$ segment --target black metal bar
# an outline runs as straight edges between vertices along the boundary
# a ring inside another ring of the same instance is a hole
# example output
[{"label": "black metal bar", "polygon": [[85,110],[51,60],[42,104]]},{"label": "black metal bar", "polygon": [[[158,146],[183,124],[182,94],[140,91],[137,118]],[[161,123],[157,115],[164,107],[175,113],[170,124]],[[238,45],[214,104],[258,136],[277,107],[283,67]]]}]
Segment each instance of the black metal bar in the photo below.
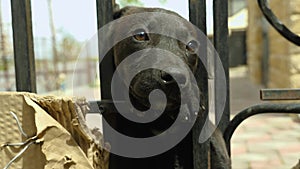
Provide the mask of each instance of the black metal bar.
[{"label": "black metal bar", "polygon": [[[210,147],[209,141],[208,139],[205,143],[199,144],[199,136],[204,125],[206,117],[208,116],[208,80],[207,82],[208,77],[207,72],[204,67],[204,65],[208,63],[202,63],[203,65],[200,64],[196,73],[196,78],[204,99],[202,99],[201,97],[203,106],[207,108],[206,109],[202,118],[198,118],[192,130],[193,162],[193,168],[196,169],[205,169],[209,168],[209,152],[208,154]],[[192,23],[198,27],[205,35],[207,34],[206,19],[206,0],[189,0],[189,16],[191,23]],[[206,51],[202,51],[206,54],[208,52]],[[201,44],[206,46],[208,44]],[[205,58],[208,55],[204,55]],[[207,48],[203,48],[204,50]],[[203,59],[206,60],[208,59]]]},{"label": "black metal bar", "polygon": [[261,100],[300,100],[300,89],[261,89],[260,92],[260,96]]},{"label": "black metal bar", "polygon": [[[221,116],[217,114],[216,117],[216,121],[220,121],[219,125],[218,126],[221,131],[224,132],[230,120],[229,94],[229,62],[228,39],[228,0],[214,0],[213,3],[214,28],[214,42],[215,48],[219,55],[221,61],[225,72],[226,84],[225,86],[221,85],[222,84],[215,83],[215,105],[219,105],[219,103],[223,98],[219,97],[218,93],[220,92],[218,90],[226,91],[226,100],[223,115]],[[221,76],[219,71],[215,71],[215,75],[215,79],[217,79]],[[221,106],[216,106],[215,111],[220,113],[223,110],[219,110]],[[216,65],[217,61],[217,58],[215,58],[215,65]],[[229,146],[230,142],[227,142],[228,147]],[[215,66],[215,70],[218,68]],[[222,119],[217,119],[220,118]]]},{"label": "black metal bar", "polygon": [[226,142],[230,142],[231,139],[234,132],[239,125],[246,119],[250,117],[258,114],[275,113],[283,113],[296,114],[300,114],[300,104],[294,104],[261,104],[250,107],[242,111],[235,116],[229,124],[224,134],[224,138]]},{"label": "black metal bar", "polygon": [[191,22],[195,25],[205,34],[207,34],[206,19],[206,1],[204,0],[189,0],[189,17]]},{"label": "black metal bar", "polygon": [[276,16],[268,6],[267,0],[258,0],[258,3],[261,10],[266,18],[273,27],[284,37],[291,42],[299,46],[300,46],[300,36],[294,33],[289,29],[281,22],[279,20]]},{"label": "black metal bar", "polygon": [[127,104],[126,102],[122,101],[103,100],[99,101],[90,101],[89,104],[89,109],[90,107],[89,113],[94,113],[99,114],[99,113],[103,115],[110,114],[119,114],[117,108],[116,110],[115,104]]},{"label": "black metal bar", "polygon": [[[113,56],[111,52],[110,52],[106,54],[106,55],[103,59],[99,58],[99,62],[100,62],[99,66],[100,78],[100,85],[101,89],[100,92],[101,100],[111,100],[111,81],[114,71],[114,65]],[[100,29],[106,24],[113,20],[113,16],[112,1],[108,0],[96,0],[97,10],[97,23],[98,29]],[[108,121],[115,121],[115,119],[111,119]],[[104,136],[105,134],[105,127],[103,127],[104,129]],[[103,37],[98,37],[99,39]],[[106,118],[105,116],[104,114],[104,118]],[[110,125],[114,125],[116,124],[112,124]]]},{"label": "black metal bar", "polygon": [[[99,58],[100,64],[99,63],[100,77],[100,85],[101,89],[100,92],[101,100],[111,100],[112,96],[111,95],[111,81],[114,71],[114,64],[112,52],[108,52],[105,57],[101,60],[101,58]],[[110,0],[96,0],[97,12],[97,24],[99,30],[101,28],[108,23],[113,20],[113,12],[112,1]],[[116,115],[108,113],[104,113],[109,110],[103,110],[102,113],[103,113],[103,117],[112,127],[116,128],[117,122]],[[110,154],[110,158],[109,167],[110,169],[114,169],[121,168],[120,164],[119,163],[119,157],[113,154]],[[106,139],[105,136],[107,132],[107,126],[103,125],[103,130],[104,140]],[[99,39],[103,37],[98,37]],[[98,108],[101,109],[101,107]]]},{"label": "black metal bar", "polygon": [[[117,128],[118,123],[117,116],[114,105],[112,104],[106,104],[104,100],[112,100],[111,91],[111,82],[114,71],[115,70],[114,65],[113,55],[111,51],[106,54],[104,58],[99,58],[100,64],[99,63],[100,81],[100,85],[101,89],[100,91],[101,101],[97,102],[99,111],[102,113],[103,117],[107,122],[107,123],[102,123],[103,125],[103,130],[104,140],[107,141],[106,137],[107,133],[107,127],[109,127],[104,124],[107,124],[113,127],[113,128]],[[96,0],[97,8],[97,19],[98,29],[100,29],[106,24],[113,20],[113,16],[112,1],[108,0]],[[112,154],[110,154],[109,165],[109,169],[117,169],[122,168],[122,164],[121,163],[122,157]],[[116,141],[118,140],[116,139],[112,139]],[[103,37],[98,37],[99,39]],[[101,48],[100,46],[99,51]],[[94,108],[96,108],[95,105]],[[114,113],[111,112],[114,111]]]},{"label": "black metal bar", "polygon": [[33,39],[32,30],[31,7],[31,0],[11,0],[12,24],[13,30],[14,52],[15,71],[16,77],[16,87],[17,91],[36,92],[36,86],[35,63],[34,54]]},{"label": "black metal bar", "polygon": [[[114,65],[113,56],[111,52],[109,52],[103,59],[101,62],[99,66],[100,71],[101,99],[111,99],[111,86],[110,88],[111,83],[111,79],[113,75],[114,71]],[[97,8],[97,23],[98,29],[102,28],[103,26],[113,20],[113,14],[112,1],[108,0],[96,0]]]}]

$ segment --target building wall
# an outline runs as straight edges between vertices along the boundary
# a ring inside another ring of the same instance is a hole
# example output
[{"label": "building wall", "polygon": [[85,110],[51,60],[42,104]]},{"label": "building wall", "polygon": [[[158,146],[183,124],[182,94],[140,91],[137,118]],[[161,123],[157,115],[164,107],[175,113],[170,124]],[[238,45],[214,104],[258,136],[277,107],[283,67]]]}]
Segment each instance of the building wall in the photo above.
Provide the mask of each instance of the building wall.
[{"label": "building wall", "polygon": [[[272,26],[268,26],[269,48],[269,58],[268,62],[269,66],[268,73],[268,81],[267,86],[271,88],[295,88],[300,87],[300,48],[284,39]],[[257,83],[262,83],[262,71],[261,67],[262,63],[263,49],[262,15],[258,6],[257,1],[248,0],[249,14],[249,27],[247,31],[247,48],[248,56],[249,74],[252,80]],[[287,1],[277,0],[270,1],[270,6],[273,11],[277,16],[285,25],[296,33],[300,33],[300,0]]]},{"label": "building wall", "polygon": [[248,9],[249,7],[248,14],[248,26],[246,35],[247,53],[247,62],[249,66],[249,73],[251,80],[257,83],[261,83],[262,73],[261,64],[262,54],[262,45],[263,47],[262,41],[263,43],[262,36],[262,19],[261,21],[262,15],[259,9],[256,1],[252,0],[247,0],[248,2]]},{"label": "building wall", "polygon": [[[269,69],[268,78],[269,76],[268,87],[274,88],[277,87],[283,88],[281,87],[290,87],[290,73],[288,69],[289,65],[289,52],[288,48],[289,42],[283,37],[271,26],[268,27],[269,45]],[[270,2],[270,6],[273,11],[281,21],[287,25],[289,27],[290,24],[289,19],[289,14],[288,10],[290,1],[272,0],[273,1],[268,1]]]},{"label": "building wall", "polygon": [[[291,87],[295,88],[299,88],[300,86],[300,47],[293,44],[289,44],[289,48],[290,56],[289,60],[290,64],[289,67],[290,65],[291,81]],[[291,30],[299,35],[300,35],[300,0],[292,0],[290,3],[290,11],[291,15],[290,20],[290,28]]]}]

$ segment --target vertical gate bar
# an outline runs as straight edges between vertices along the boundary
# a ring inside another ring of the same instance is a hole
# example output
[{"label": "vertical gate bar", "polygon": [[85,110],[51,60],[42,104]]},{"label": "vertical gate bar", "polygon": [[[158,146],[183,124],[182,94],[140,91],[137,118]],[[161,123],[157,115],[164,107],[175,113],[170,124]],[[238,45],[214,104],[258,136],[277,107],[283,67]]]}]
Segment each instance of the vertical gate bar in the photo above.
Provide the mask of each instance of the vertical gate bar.
[{"label": "vertical gate bar", "polygon": [[[110,100],[112,99],[111,92],[111,81],[114,71],[114,63],[113,56],[112,52],[108,52],[101,62],[100,64],[100,57],[99,59],[99,63],[100,85],[100,94],[101,100]],[[113,11],[112,0],[96,0],[97,20],[97,28],[99,29],[101,28],[108,23],[113,20]],[[118,158],[119,157],[113,154],[110,154],[109,164],[109,168],[112,169],[117,169],[119,165]],[[116,123],[117,119],[114,115],[104,115],[107,113],[103,113],[103,117],[111,126],[116,127]],[[104,125],[106,123],[101,123],[103,124],[103,133],[104,139],[105,141],[105,136],[107,132],[107,126]],[[97,38],[101,38],[103,37],[99,37]]]},{"label": "vertical gate bar", "polygon": [[[106,64],[103,64],[99,65],[100,73],[101,96],[101,99],[111,99],[111,94],[110,90],[111,78],[113,74],[114,70],[114,66],[113,57],[111,53],[108,53],[102,62]],[[97,25],[98,29],[99,29],[106,24],[113,20],[113,14],[112,1],[110,0],[96,0],[97,12]]]},{"label": "vertical gate bar", "polygon": [[195,25],[205,34],[207,34],[206,19],[206,1],[204,0],[189,0],[189,17],[191,22]]},{"label": "vertical gate bar", "polygon": [[14,58],[15,65],[16,83],[16,87],[17,91],[23,91],[32,92],[36,93],[36,85],[35,64],[32,29],[31,4],[31,0],[11,0],[12,25],[13,30]]},{"label": "vertical gate bar", "polygon": [[[202,118],[198,118],[193,128],[192,133],[193,156],[193,163],[194,169],[205,169],[209,168],[209,156],[208,158],[209,152],[209,140],[204,143],[200,144],[198,140],[201,132],[202,127],[204,126],[205,120],[208,114],[208,103],[207,99],[204,100],[206,101],[202,101],[206,109]],[[206,35],[207,31],[206,22],[206,0],[189,0],[189,17],[191,22],[195,25]],[[196,80],[200,81],[200,88],[204,98],[208,98],[208,92],[207,73],[203,65],[202,65],[199,70],[196,74],[199,78]],[[207,45],[205,44],[200,44],[205,46]],[[206,53],[208,52],[204,51],[202,52]],[[204,55],[205,58],[208,55]],[[208,63],[204,63],[202,64],[206,64]],[[205,47],[204,50],[206,49]]]},{"label": "vertical gate bar", "polygon": [[[220,120],[220,122],[218,126],[220,130],[224,133],[225,130],[230,121],[229,92],[229,67],[228,34],[228,0],[214,0],[213,3],[214,28],[214,42],[215,48],[219,55],[225,72],[226,82],[226,86],[218,86],[218,84],[215,84],[216,88],[215,95],[216,93],[215,100],[216,105],[218,105],[219,99],[223,99],[219,97],[218,96],[219,90],[225,90],[226,92],[226,98],[225,105],[222,116],[218,115],[216,115],[216,121]],[[217,70],[215,73],[215,78],[219,78],[220,76],[219,72]],[[223,110],[220,110],[220,106],[216,106],[215,110],[220,113]],[[226,143],[229,149],[230,143]],[[222,119],[217,119],[220,118]]]}]

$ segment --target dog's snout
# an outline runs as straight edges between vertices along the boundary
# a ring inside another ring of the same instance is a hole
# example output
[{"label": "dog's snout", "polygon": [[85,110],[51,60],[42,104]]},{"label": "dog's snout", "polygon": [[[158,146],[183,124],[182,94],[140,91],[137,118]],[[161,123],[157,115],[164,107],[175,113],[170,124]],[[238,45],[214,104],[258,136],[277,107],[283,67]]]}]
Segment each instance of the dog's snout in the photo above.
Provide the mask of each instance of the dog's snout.
[{"label": "dog's snout", "polygon": [[185,75],[181,73],[177,72],[176,73],[172,73],[172,75],[168,73],[162,72],[161,77],[162,82],[166,85],[176,83],[178,83],[178,85],[185,85],[187,80]]},{"label": "dog's snout", "polygon": [[170,74],[164,73],[162,73],[161,78],[162,80],[165,84],[175,82],[173,78]]}]

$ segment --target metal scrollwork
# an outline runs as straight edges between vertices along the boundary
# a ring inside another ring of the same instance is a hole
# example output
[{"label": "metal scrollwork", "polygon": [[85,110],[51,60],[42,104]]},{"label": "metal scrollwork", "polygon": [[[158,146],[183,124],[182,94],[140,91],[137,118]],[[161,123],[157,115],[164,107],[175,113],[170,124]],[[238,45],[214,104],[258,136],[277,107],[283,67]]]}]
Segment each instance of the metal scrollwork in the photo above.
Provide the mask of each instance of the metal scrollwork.
[{"label": "metal scrollwork", "polygon": [[268,21],[281,35],[291,42],[299,46],[300,46],[300,36],[294,33],[281,22],[272,11],[269,7],[267,1],[268,0],[258,0],[258,3],[261,10]]}]

